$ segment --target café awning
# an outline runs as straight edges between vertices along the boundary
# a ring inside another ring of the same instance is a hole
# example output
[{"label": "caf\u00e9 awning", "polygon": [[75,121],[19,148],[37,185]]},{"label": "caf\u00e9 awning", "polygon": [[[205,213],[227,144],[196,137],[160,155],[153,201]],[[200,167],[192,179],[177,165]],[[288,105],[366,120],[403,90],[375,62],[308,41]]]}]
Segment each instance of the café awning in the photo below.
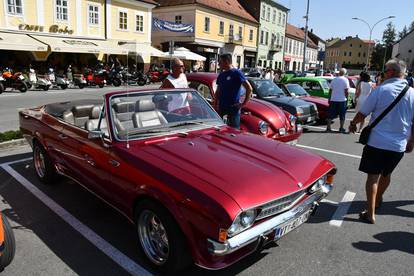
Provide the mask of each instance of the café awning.
[{"label": "caf\u00e9 awning", "polygon": [[160,57],[164,57],[165,55],[163,52],[155,48],[148,44],[142,43],[138,43],[134,41],[119,41],[118,43],[122,48],[127,50],[130,55],[133,54],[143,56],[148,55],[146,56]]},{"label": "caf\u00e9 awning", "polygon": [[52,52],[77,53],[103,54],[126,55],[127,51],[121,47],[120,47],[111,41],[105,40],[79,39],[80,38],[60,37],[44,36],[36,35],[30,35],[34,38],[48,45]]},{"label": "caf\u00e9 awning", "polygon": [[48,46],[25,34],[14,33],[4,32],[0,32],[0,50],[6,50],[29,51],[37,51],[44,52],[48,50]]},{"label": "caf\u00e9 awning", "polygon": [[168,52],[164,53],[166,56],[167,57],[179,58],[185,60],[201,61],[205,61],[206,59],[206,57],[200,55],[193,52],[192,52],[186,48],[182,47],[180,47],[175,49],[171,55]]}]

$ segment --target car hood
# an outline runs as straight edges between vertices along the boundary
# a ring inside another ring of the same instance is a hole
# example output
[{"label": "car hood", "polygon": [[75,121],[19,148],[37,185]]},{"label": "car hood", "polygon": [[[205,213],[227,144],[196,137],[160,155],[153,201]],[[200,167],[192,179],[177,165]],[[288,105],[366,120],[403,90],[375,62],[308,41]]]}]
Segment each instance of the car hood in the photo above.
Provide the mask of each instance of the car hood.
[{"label": "car hood", "polygon": [[153,165],[160,166],[160,170],[174,177],[185,179],[191,174],[191,183],[185,182],[208,195],[208,191],[202,191],[203,187],[211,185],[220,190],[235,201],[243,210],[278,198],[299,190],[302,182],[303,188],[312,183],[333,167],[332,163],[319,156],[260,136],[242,132],[225,127],[221,131],[213,130],[205,131],[201,134],[191,131],[188,136],[183,136],[159,140],[151,143],[137,144],[131,143],[129,151],[125,149],[133,158],[138,159],[136,163],[149,162]]},{"label": "car hood", "polygon": [[296,107],[303,106],[307,106],[310,104],[305,101],[300,99],[299,99],[291,97],[281,96],[283,97],[274,97],[262,98],[262,100],[269,102],[282,104],[288,106],[292,106]]},{"label": "car hood", "polygon": [[248,101],[248,103],[244,106],[242,111],[248,111],[265,121],[275,129],[283,128],[290,129],[290,124],[286,117],[286,116],[282,109],[279,108],[271,103],[261,100],[255,98]]},{"label": "car hood", "polygon": [[306,101],[311,102],[318,105],[318,106],[320,105],[328,107],[329,106],[329,102],[328,99],[320,97],[312,96],[304,96],[299,98],[302,99]]}]

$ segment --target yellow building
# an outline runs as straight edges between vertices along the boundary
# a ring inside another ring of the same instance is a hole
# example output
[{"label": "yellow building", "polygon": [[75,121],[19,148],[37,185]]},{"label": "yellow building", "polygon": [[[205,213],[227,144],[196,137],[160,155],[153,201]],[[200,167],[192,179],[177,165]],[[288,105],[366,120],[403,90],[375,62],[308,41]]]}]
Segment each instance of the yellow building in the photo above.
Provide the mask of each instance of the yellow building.
[{"label": "yellow building", "polygon": [[[105,56],[114,55],[127,56],[127,54],[138,55],[140,63],[150,63],[150,55],[159,54],[157,50],[151,47],[152,9],[156,6],[156,2],[152,0],[141,1],[131,0],[14,0],[10,1],[0,1],[0,50],[7,51],[24,51],[26,58],[42,61],[46,60],[54,65],[66,62],[79,62],[79,54],[89,54],[87,60],[101,59]],[[0,66],[6,66],[1,64],[5,59],[3,54],[0,58]],[[13,63],[13,59],[8,61]]]},{"label": "yellow building", "polygon": [[153,45],[160,47],[165,51],[169,50],[170,41],[174,41],[175,47],[184,47],[207,58],[205,65],[206,71],[214,71],[218,53],[231,53],[233,56],[233,63],[240,67],[250,64],[254,64],[257,53],[257,38],[258,22],[245,10],[240,5],[237,0],[217,1],[196,1],[158,0],[160,6],[154,9],[153,14],[155,18],[166,21],[178,24],[188,24],[193,25],[194,31],[190,33],[174,32],[162,30],[153,30]]},{"label": "yellow building", "polygon": [[326,54],[324,63],[327,69],[333,70],[337,70],[342,67],[350,69],[363,69],[367,62],[367,55],[369,44],[371,48],[371,54],[375,42],[367,40],[360,39],[358,36],[354,37],[349,36],[344,39],[337,39],[330,44],[328,40],[328,45],[329,45],[326,49]]}]

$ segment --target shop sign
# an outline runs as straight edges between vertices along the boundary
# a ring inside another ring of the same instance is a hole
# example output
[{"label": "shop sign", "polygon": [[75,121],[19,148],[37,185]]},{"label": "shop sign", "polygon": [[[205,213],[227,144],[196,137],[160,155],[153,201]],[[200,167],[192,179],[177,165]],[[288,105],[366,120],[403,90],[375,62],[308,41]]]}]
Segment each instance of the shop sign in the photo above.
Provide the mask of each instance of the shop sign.
[{"label": "shop sign", "polygon": [[65,43],[71,45],[89,46],[98,46],[98,45],[92,42],[79,40],[61,40]]},{"label": "shop sign", "polygon": [[169,21],[161,20],[162,19],[153,18],[153,25],[154,29],[163,31],[164,30],[173,32],[188,33],[193,33],[194,31],[194,25],[192,24],[181,24]]},{"label": "shop sign", "polygon": [[284,57],[284,61],[291,61],[291,58],[289,57]]},{"label": "shop sign", "polygon": [[[46,28],[47,29],[45,26],[37,25],[25,24],[21,24],[17,27],[19,27],[19,30],[26,31],[41,32],[45,32]],[[57,25],[51,25],[48,29],[49,33],[53,33],[68,34],[70,35],[74,33],[74,31],[67,28],[69,27],[65,26],[64,28],[61,28]]]}]

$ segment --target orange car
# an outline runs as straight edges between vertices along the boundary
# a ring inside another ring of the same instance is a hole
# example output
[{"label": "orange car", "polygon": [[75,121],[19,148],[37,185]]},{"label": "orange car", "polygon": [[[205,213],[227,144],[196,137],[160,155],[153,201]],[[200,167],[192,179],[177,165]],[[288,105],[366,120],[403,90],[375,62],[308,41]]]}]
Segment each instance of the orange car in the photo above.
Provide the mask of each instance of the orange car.
[{"label": "orange car", "polygon": [[0,218],[1,216],[0,223],[0,273],[4,268],[10,264],[14,257],[15,253],[15,238],[11,227],[8,221],[5,216],[1,213],[0,214]]}]

